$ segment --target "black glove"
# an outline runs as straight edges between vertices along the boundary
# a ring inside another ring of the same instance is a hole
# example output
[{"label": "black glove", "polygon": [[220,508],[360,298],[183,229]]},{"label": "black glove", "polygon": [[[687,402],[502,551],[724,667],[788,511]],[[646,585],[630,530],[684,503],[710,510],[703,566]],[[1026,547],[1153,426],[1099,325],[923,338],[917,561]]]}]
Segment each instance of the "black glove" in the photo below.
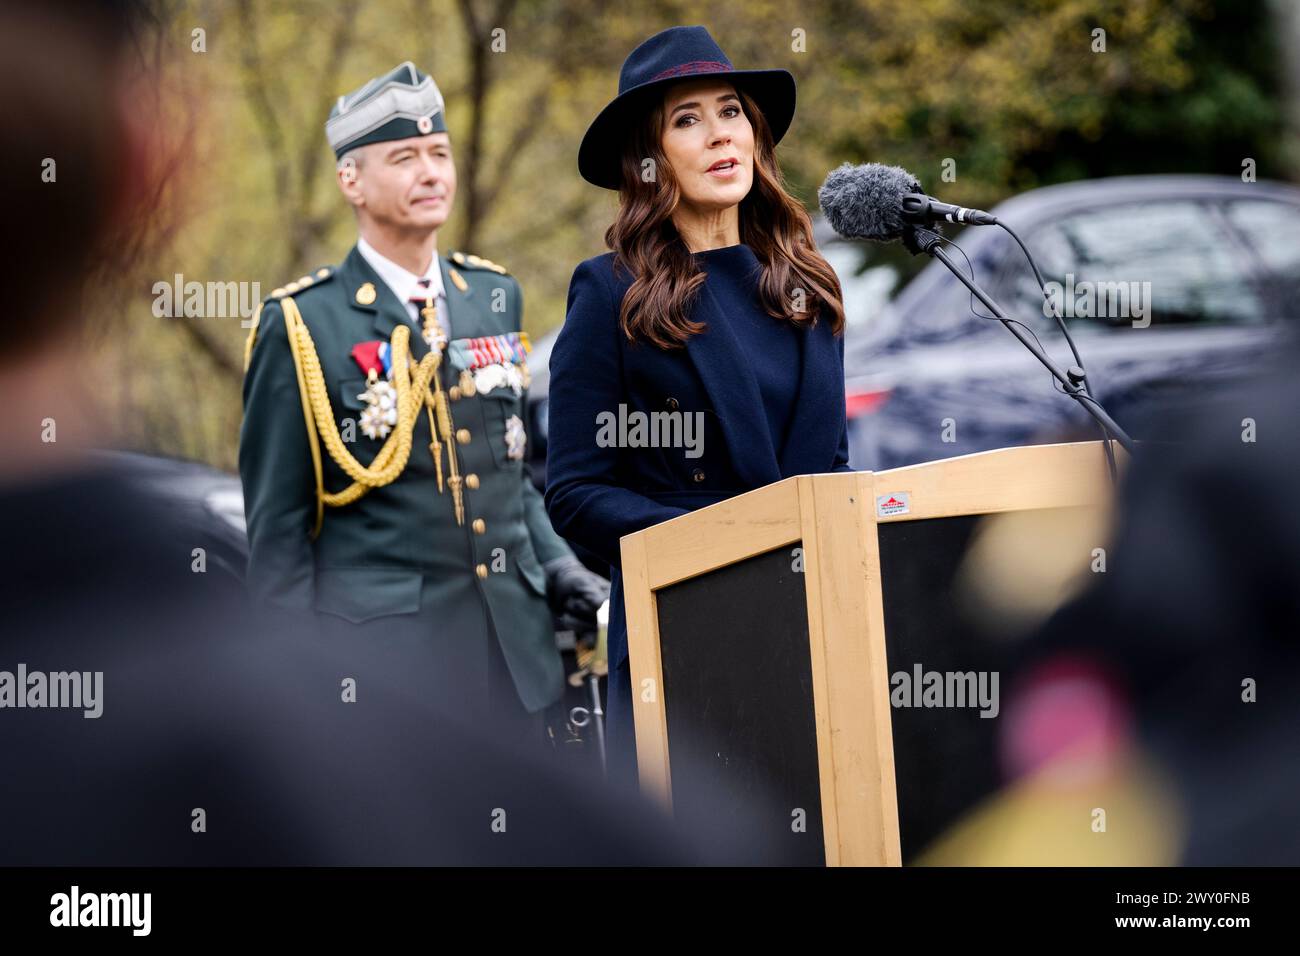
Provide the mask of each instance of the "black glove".
[{"label": "black glove", "polygon": [[591,624],[595,623],[597,610],[608,599],[610,591],[609,581],[587,569],[576,557],[569,555],[548,562],[543,566],[546,573],[548,601],[554,614],[558,617],[569,617]]}]

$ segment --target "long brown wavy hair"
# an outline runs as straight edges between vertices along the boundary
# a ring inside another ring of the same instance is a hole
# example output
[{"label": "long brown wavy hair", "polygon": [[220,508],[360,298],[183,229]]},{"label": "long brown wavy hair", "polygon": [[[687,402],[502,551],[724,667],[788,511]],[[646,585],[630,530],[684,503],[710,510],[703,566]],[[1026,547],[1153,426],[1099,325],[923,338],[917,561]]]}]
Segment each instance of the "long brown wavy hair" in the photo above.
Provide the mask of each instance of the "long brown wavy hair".
[{"label": "long brown wavy hair", "polygon": [[[649,103],[646,114],[627,139],[623,153],[619,212],[604,236],[607,246],[615,252],[615,268],[625,268],[635,279],[623,298],[620,314],[621,327],[630,340],[642,338],[661,348],[679,348],[705,325],[689,318],[693,301],[705,278],[670,217],[679,204],[681,190],[661,147],[665,100],[660,96]],[[740,241],[750,246],[763,268],[758,291],[766,312],[775,318],[812,325],[826,312],[837,335],[845,322],[839,279],[814,244],[811,220],[803,206],[788,193],[777,161],[771,131],[755,101],[737,86],[739,101],[754,130],[754,185],[739,206]],[[653,159],[654,181],[642,181],[642,163]]]}]

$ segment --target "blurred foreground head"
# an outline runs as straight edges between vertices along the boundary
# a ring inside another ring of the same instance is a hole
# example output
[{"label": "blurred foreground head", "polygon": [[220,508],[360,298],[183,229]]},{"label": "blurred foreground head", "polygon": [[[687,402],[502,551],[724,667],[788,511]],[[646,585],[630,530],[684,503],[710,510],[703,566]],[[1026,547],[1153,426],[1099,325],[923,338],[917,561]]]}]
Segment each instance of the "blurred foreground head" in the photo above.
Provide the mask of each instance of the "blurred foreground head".
[{"label": "blurred foreground head", "polygon": [[1062,864],[1236,866],[1294,866],[1300,863],[1300,544],[1300,501],[1295,488],[1300,462],[1299,340],[1292,336],[1248,384],[1206,389],[1171,414],[1158,430],[1173,442],[1144,441],[1125,475],[1109,565],[1083,593],[1052,615],[1029,641],[1002,727],[1008,767],[1019,777],[934,846],[927,862],[943,864]]},{"label": "blurred foreground head", "polygon": [[0,262],[0,286],[6,290],[6,313],[0,328],[0,404],[7,412],[0,420],[0,483],[82,467],[85,449],[102,443],[102,423],[95,422],[101,397],[90,387],[87,364],[96,354],[85,334],[114,312],[135,263],[143,260],[148,236],[161,235],[159,194],[180,151],[166,147],[157,66],[162,25],[152,5],[142,0],[51,0],[36,5],[0,0],[0,172],[11,239]]},{"label": "blurred foreground head", "polygon": [[121,234],[135,223],[154,184],[148,162],[148,104],[132,97],[147,79],[142,73],[139,40],[155,19],[147,4],[125,0],[53,0],[39,4],[0,3],[0,124],[6,143],[0,151],[0,182],[5,183],[8,220],[19,232],[0,264],[0,279],[9,296],[8,320],[0,327],[0,363],[6,368],[71,331],[77,324],[80,291],[94,269],[107,261],[109,249],[121,254],[132,246]]}]

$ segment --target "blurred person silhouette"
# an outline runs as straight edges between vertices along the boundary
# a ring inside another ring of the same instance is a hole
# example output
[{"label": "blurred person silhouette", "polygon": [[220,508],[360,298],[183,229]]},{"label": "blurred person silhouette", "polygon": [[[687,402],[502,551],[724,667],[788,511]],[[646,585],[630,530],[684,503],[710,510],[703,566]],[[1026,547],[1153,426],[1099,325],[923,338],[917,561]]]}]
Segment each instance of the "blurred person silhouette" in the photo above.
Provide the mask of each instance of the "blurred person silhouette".
[{"label": "blurred person silhouette", "polygon": [[[1004,761],[1017,778],[995,799],[974,811],[930,848],[925,862],[947,864],[1068,863],[1222,865],[1300,865],[1300,813],[1294,797],[1300,784],[1300,505],[1296,477],[1300,469],[1300,382],[1293,373],[1300,356],[1300,338],[1293,334],[1253,382],[1206,393],[1199,401],[1166,415],[1168,441],[1142,443],[1122,482],[1117,529],[1106,571],[1088,590],[1053,614],[1026,647],[1020,678],[1009,690],[1003,730]],[[1089,825],[1088,808],[1108,808],[1109,834],[1121,840],[1104,839]]]},{"label": "blurred person silhouette", "polygon": [[109,252],[130,249],[159,185],[158,117],[140,109],[135,83],[157,81],[136,60],[145,32],[163,26],[144,4],[59,0],[29,7],[0,6],[0,174],[8,187],[9,213],[23,234],[0,266],[12,299],[0,336],[0,439],[0,537],[7,545],[0,560],[0,747],[7,779],[0,789],[0,865],[409,864],[592,864],[693,862],[695,851],[652,810],[628,814],[627,795],[607,800],[594,781],[558,771],[493,741],[492,727],[468,723],[413,689],[383,661],[341,663],[309,633],[272,632],[250,615],[237,582],[224,575],[197,573],[194,550],[205,546],[204,530],[138,486],[131,475],[93,453],[102,426],[84,373],[94,356],[83,343],[91,278],[120,268]]}]

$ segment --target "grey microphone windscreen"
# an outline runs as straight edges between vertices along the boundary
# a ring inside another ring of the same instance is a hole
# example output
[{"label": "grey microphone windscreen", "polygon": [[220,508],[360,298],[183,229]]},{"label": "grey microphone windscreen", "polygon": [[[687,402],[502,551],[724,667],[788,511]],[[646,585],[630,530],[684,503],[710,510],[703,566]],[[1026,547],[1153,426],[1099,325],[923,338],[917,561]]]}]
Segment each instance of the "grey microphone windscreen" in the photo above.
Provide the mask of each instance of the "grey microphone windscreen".
[{"label": "grey microphone windscreen", "polygon": [[835,232],[847,239],[866,239],[883,242],[895,241],[901,237],[906,223],[902,216],[901,201],[904,194],[923,191],[918,180],[911,174],[900,167],[877,164],[851,165],[846,163],[829,173],[818,192],[821,209]]}]

